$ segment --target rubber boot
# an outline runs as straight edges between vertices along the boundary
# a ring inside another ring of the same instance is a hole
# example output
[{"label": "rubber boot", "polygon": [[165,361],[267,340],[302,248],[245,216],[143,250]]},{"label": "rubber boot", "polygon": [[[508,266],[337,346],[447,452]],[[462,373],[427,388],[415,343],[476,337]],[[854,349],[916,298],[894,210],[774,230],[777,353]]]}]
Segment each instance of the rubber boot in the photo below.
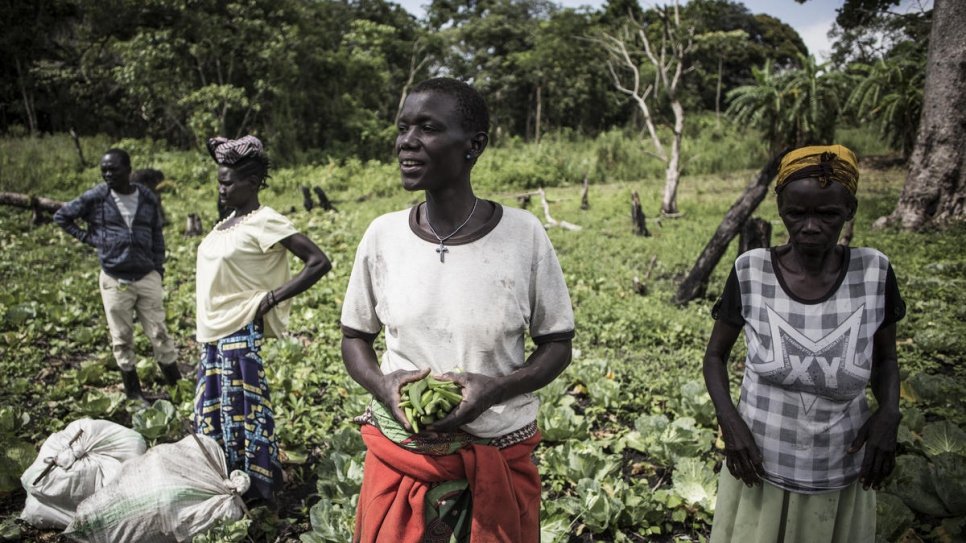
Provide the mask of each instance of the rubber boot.
[{"label": "rubber boot", "polygon": [[126,395],[128,399],[138,400],[144,404],[148,403],[143,394],[138,376],[136,370],[121,370],[123,384]]},{"label": "rubber boot", "polygon": [[174,386],[182,379],[182,375],[178,367],[176,362],[168,364],[161,364],[160,367],[165,384],[169,386]]}]

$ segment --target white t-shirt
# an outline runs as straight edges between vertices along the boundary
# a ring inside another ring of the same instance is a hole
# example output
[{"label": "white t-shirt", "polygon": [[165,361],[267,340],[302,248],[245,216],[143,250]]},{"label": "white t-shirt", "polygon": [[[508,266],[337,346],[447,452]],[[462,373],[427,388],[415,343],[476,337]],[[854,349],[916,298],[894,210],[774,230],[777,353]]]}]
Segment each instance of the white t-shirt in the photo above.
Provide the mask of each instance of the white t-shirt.
[{"label": "white t-shirt", "polygon": [[137,210],[139,199],[139,193],[136,189],[130,194],[121,194],[111,189],[111,194],[118,208],[123,219],[129,228],[131,228]]},{"label": "white t-shirt", "polygon": [[[470,239],[458,244],[448,244],[444,262],[440,262],[437,240],[428,237],[417,227],[420,207],[383,215],[372,222],[359,245],[342,310],[341,321],[344,328],[373,335],[385,329],[387,349],[382,358],[381,369],[385,375],[398,370],[431,369],[433,375],[458,370],[502,377],[525,366],[525,334],[529,333],[536,343],[573,337],[574,319],[570,298],[557,257],[541,223],[530,212],[495,205],[495,210],[486,227]],[[534,394],[524,394],[494,406],[462,429],[476,436],[488,438],[504,435],[535,421],[539,404]]]},{"label": "white t-shirt", "polygon": [[[252,322],[260,302],[267,292],[280,286],[289,280],[291,276],[288,259],[288,252],[279,242],[298,232],[290,220],[267,206],[262,206],[226,230],[219,230],[216,226],[198,246],[196,271],[197,337],[198,342],[211,342],[230,335]],[[280,303],[263,317],[265,337],[277,337],[285,333],[290,309],[290,299]]]}]

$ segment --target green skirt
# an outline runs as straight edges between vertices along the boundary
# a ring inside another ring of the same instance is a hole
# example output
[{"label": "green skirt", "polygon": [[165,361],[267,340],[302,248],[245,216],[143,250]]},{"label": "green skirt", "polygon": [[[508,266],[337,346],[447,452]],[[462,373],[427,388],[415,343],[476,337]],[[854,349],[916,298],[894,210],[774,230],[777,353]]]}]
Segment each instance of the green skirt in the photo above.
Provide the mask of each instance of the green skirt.
[{"label": "green skirt", "polygon": [[865,491],[857,482],[839,491],[817,494],[803,494],[785,490],[766,482],[750,488],[732,476],[726,467],[721,468],[710,543],[873,543],[875,538],[876,502],[874,491]]}]

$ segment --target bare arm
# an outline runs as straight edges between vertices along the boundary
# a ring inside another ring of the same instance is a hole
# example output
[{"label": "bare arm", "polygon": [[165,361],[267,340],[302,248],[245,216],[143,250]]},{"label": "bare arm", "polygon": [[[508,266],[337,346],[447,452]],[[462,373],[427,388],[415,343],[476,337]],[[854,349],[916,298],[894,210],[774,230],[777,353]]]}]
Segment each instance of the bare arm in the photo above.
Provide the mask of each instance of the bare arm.
[{"label": "bare arm", "polygon": [[256,317],[260,317],[273,308],[272,301],[276,304],[303,292],[312,286],[325,274],[331,270],[331,263],[318,246],[303,234],[297,233],[283,239],[280,243],[288,250],[297,256],[305,264],[302,270],[289,281],[272,291],[272,296],[265,296],[261,301]]},{"label": "bare arm", "polygon": [[857,453],[864,444],[866,448],[860,475],[860,480],[865,488],[878,488],[894,469],[898,427],[901,416],[899,409],[899,375],[896,346],[896,324],[892,323],[879,329],[873,337],[873,359],[871,371],[871,387],[878,404],[878,408],[860,429],[858,435],[849,448],[849,454]]},{"label": "bare arm", "polygon": [[763,470],[761,453],[749,428],[738,412],[730,395],[727,371],[727,362],[731,351],[742,329],[721,320],[716,320],[705,354],[703,365],[703,372],[707,388],[713,403],[725,443],[726,464],[731,474],[749,486],[760,483]]},{"label": "bare arm", "polygon": [[365,389],[372,394],[375,399],[384,405],[407,430],[412,431],[412,427],[399,406],[400,400],[400,389],[406,383],[419,380],[429,374],[429,368],[419,371],[398,371],[385,376],[380,369],[376,354],[371,340],[344,335],[341,344],[342,355],[344,364],[350,376]]},{"label": "bare arm", "polygon": [[504,402],[518,395],[535,391],[550,383],[554,379],[569,365],[572,355],[572,341],[566,340],[549,342],[539,345],[529,357],[523,367],[503,377],[493,377],[476,373],[448,373],[441,376],[442,379],[452,380],[462,386],[463,399],[449,415],[429,426],[426,430],[440,432],[451,432],[463,425],[472,422],[493,405]]}]

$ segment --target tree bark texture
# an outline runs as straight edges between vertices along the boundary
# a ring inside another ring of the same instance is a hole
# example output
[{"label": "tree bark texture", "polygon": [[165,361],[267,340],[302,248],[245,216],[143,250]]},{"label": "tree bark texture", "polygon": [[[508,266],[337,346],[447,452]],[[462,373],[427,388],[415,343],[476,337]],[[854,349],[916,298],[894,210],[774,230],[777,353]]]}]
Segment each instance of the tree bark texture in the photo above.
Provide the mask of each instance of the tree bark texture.
[{"label": "tree bark texture", "polygon": [[708,278],[727,249],[729,243],[739,231],[765,197],[769,185],[777,172],[781,154],[779,153],[773,157],[759,173],[725,215],[724,219],[702,251],[692,269],[677,290],[674,300],[679,304],[685,304],[694,299],[703,296],[706,292]]},{"label": "tree bark texture", "polygon": [[680,161],[680,155],[684,124],[684,110],[678,100],[673,99],[671,105],[675,118],[671,150],[666,170],[665,187],[662,202],[662,214],[668,216],[674,216],[678,214],[678,209],[676,203],[676,195],[681,174]]},{"label": "tree bark texture", "polygon": [[966,219],[966,31],[966,10],[960,0],[935,0],[927,63],[922,113],[915,147],[909,163],[909,171],[895,211],[891,215],[876,220],[875,227],[897,224],[908,230],[918,230],[930,225],[940,225],[952,221]]}]

